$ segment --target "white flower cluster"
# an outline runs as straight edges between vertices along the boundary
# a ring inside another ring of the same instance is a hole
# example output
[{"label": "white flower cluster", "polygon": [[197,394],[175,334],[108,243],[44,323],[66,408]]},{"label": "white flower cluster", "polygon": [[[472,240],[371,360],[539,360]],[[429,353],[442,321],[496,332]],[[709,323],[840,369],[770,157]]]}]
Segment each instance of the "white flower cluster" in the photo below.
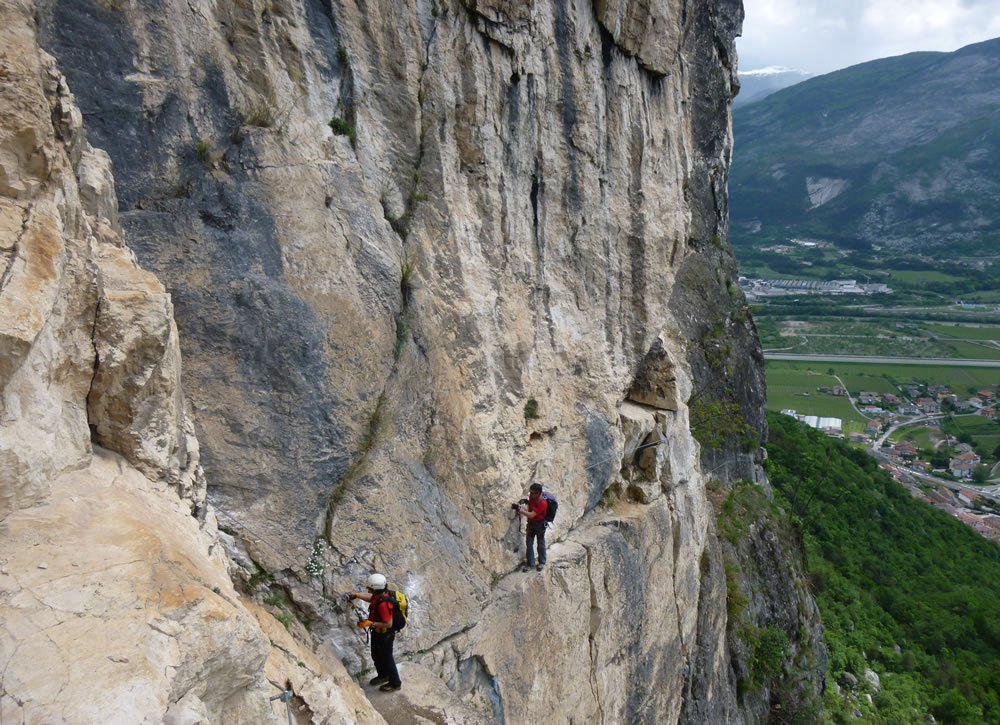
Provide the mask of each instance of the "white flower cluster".
[{"label": "white flower cluster", "polygon": [[317,577],[323,574],[325,567],[323,555],[324,549],[324,544],[321,540],[314,543],[312,554],[304,568],[305,572],[311,577]]}]

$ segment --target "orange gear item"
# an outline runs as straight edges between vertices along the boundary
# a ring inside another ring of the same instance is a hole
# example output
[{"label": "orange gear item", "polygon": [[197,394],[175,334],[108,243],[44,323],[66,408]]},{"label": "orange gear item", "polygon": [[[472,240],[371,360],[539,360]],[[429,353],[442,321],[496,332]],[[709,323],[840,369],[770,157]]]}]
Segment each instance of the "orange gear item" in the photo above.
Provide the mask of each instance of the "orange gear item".
[{"label": "orange gear item", "polygon": [[366,629],[371,627],[372,623],[370,619],[366,619],[358,622],[358,627],[362,629]]}]

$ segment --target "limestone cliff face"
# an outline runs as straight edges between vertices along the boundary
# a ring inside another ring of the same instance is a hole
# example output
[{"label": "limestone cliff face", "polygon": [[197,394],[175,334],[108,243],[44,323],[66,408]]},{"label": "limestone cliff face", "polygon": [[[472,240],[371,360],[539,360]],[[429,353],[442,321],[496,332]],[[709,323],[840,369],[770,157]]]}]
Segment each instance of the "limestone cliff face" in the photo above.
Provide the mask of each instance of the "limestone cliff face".
[{"label": "limestone cliff face", "polygon": [[[294,684],[312,718],[378,718],[342,669],[360,673],[369,662],[337,597],[378,568],[412,599],[412,623],[396,642],[408,687],[392,701],[373,699],[386,718],[510,722],[547,717],[560,721],[741,722],[762,717],[769,698],[739,698],[726,632],[726,585],[705,483],[755,477],[763,391],[759,346],[738,289],[725,226],[730,110],[739,2],[512,0],[224,0],[213,2],[22,0],[5,9],[30,69],[0,80],[34,105],[3,139],[1,183],[8,268],[3,284],[4,447],[12,477],[0,487],[0,512],[14,520],[68,490],[59,477],[94,464],[92,442],[121,454],[138,488],[162,496],[171,485],[191,517],[184,540],[205,556],[183,572],[222,566],[220,542],[245,598],[221,582],[198,602],[227,601],[224,613],[181,623],[181,631],[204,632],[208,621],[244,622],[246,652],[204,657],[235,677],[152,678],[147,718],[169,711],[220,719],[263,716],[261,628],[273,623],[247,597],[261,598],[297,638],[272,650],[272,676],[292,677],[275,658],[301,662]],[[533,479],[545,483],[561,500],[545,573],[513,574],[520,535],[509,508]],[[165,536],[166,519],[153,515],[148,535]],[[4,686],[15,703],[44,701]]]},{"label": "limestone cliff face", "polygon": [[263,627],[234,588],[212,514],[207,512],[198,446],[182,395],[179,339],[169,296],[155,277],[141,268],[122,241],[109,156],[87,143],[80,111],[54,59],[39,48],[28,4],[0,4],[0,241],[4,268],[0,292],[0,668],[0,722],[190,722],[225,719],[259,723],[275,717],[266,699],[274,692],[266,678],[294,678],[296,688],[311,695],[313,711],[332,719],[381,722],[337,660],[320,661],[272,627],[274,619],[262,613]]}]

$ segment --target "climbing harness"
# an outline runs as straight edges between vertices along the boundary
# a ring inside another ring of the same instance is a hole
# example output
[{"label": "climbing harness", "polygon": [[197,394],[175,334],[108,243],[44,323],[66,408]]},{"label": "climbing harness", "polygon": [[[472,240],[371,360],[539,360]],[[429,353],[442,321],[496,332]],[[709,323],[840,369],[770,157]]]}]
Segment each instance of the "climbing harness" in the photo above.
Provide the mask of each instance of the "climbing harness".
[{"label": "climbing harness", "polygon": [[363,610],[361,607],[355,604],[353,607],[357,620],[357,624],[359,629],[364,632],[363,640],[366,644],[370,643],[371,624],[367,614]]},{"label": "climbing harness", "polygon": [[515,517],[518,521],[518,533],[522,534],[521,517],[519,511],[519,506],[522,502],[526,502],[526,499],[522,499],[522,500],[515,504],[511,504],[512,514],[512,521]]},{"label": "climbing harness", "polygon": [[[358,639],[366,644],[370,643],[370,623],[368,616],[360,606],[356,604],[349,594],[344,594],[342,598],[350,600],[354,614],[357,619],[357,627],[360,631],[356,632]],[[362,630],[364,634],[361,634]]]},{"label": "climbing harness", "polygon": [[345,616],[351,613],[344,605],[345,600],[350,603],[357,621],[355,626],[350,627],[358,637],[360,642],[367,644],[370,640],[370,630],[369,626],[361,626],[368,621],[368,616],[360,606],[356,604],[349,594],[335,594],[333,600],[333,605],[334,609],[337,613]]}]

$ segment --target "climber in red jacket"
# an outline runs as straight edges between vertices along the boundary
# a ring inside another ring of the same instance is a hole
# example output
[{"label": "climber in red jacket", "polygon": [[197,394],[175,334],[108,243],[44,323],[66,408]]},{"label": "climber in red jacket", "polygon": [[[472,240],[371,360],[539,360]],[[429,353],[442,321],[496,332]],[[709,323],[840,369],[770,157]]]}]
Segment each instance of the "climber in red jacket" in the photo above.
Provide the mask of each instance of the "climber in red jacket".
[{"label": "climber in red jacket", "polygon": [[374,572],[367,580],[367,593],[352,592],[348,596],[349,600],[358,599],[369,602],[369,618],[359,623],[361,628],[371,628],[371,656],[376,669],[376,676],[369,681],[369,685],[381,685],[380,690],[386,693],[400,689],[401,682],[393,655],[394,638],[392,605],[388,597],[386,576]]}]

